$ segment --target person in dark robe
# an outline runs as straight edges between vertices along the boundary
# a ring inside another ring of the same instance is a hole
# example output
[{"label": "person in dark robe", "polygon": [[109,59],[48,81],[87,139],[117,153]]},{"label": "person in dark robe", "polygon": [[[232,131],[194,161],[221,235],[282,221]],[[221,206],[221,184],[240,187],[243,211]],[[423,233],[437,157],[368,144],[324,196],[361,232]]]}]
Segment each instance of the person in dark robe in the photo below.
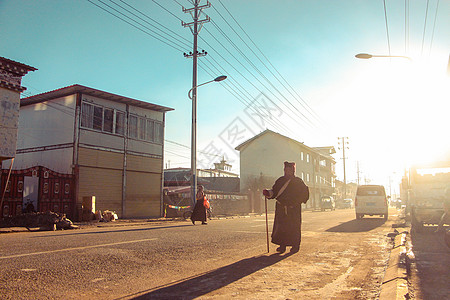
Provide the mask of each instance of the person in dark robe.
[{"label": "person in dark robe", "polygon": [[280,253],[284,253],[287,246],[292,246],[290,253],[295,253],[299,251],[301,240],[301,204],[306,203],[309,198],[309,190],[303,180],[295,175],[295,163],[284,162],[284,176],[277,179],[271,190],[263,189],[263,195],[270,199],[276,199],[275,215],[271,242],[280,246],[275,250]]},{"label": "person in dark robe", "polygon": [[196,196],[196,203],[193,210],[191,217],[191,221],[195,226],[195,221],[201,221],[202,226],[203,225],[207,225],[207,215],[206,211],[209,206],[209,201],[204,193],[204,188],[201,184],[200,186],[199,184],[198,189]]}]

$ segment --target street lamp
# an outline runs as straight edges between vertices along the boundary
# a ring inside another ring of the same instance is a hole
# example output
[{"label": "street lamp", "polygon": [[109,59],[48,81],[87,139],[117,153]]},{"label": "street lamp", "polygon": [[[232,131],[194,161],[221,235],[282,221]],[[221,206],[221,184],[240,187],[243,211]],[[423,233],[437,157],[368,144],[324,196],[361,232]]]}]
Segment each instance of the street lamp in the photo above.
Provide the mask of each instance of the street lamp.
[{"label": "street lamp", "polygon": [[228,77],[226,75],[223,75],[219,76],[214,79],[201,84],[194,87],[190,89],[188,93],[188,96],[192,101],[193,99],[191,95],[191,91],[192,93],[193,89],[195,89],[200,86],[205,85],[212,82],[219,82],[224,80]]},{"label": "street lamp", "polygon": [[[228,76],[222,75],[212,80],[206,82],[195,86],[190,89],[188,93],[188,97],[192,100],[192,121],[191,144],[191,198],[193,205],[195,205],[196,199],[196,189],[197,185],[196,168],[196,146],[197,142],[196,141],[197,111],[197,95],[196,91],[197,87],[213,82],[219,82],[225,80]],[[191,92],[193,92],[193,97],[191,96]]]},{"label": "street lamp", "polygon": [[375,57],[382,57],[399,58],[405,58],[411,60],[413,60],[410,57],[404,56],[385,55],[375,55],[364,53],[360,53],[354,56],[357,58],[362,59],[369,59]]}]

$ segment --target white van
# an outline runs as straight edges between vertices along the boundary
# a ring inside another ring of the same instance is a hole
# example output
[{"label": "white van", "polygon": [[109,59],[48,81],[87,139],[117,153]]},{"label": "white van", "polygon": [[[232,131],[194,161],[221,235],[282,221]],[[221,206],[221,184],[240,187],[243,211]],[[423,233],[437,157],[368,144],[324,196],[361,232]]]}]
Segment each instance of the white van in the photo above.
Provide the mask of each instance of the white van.
[{"label": "white van", "polygon": [[357,189],[354,203],[355,207],[356,215],[356,219],[361,219],[365,215],[371,215],[369,216],[378,215],[383,216],[386,221],[388,217],[388,205],[384,187],[380,185],[360,185]]}]

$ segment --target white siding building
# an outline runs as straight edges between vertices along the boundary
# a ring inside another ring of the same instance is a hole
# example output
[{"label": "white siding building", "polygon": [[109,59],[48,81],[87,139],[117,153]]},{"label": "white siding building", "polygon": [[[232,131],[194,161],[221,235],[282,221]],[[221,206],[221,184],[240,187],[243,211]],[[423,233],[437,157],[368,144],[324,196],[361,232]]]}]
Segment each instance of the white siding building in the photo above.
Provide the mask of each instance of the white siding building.
[{"label": "white siding building", "polygon": [[[173,109],[109,93],[79,85],[74,85],[64,88],[22,99],[21,104],[17,153],[13,166],[14,170],[29,170],[34,168],[43,167],[61,176],[69,175],[73,177],[72,187],[65,187],[73,197],[70,207],[66,207],[74,218],[79,219],[83,198],[95,196],[95,209],[116,211],[119,217],[149,217],[160,216],[162,212],[163,156],[165,112]],[[52,205],[60,200],[54,195],[54,201],[44,207],[38,202],[47,197],[40,190],[37,206],[38,210],[63,210],[62,205]],[[47,183],[47,191],[52,189],[52,182],[45,182],[46,178],[39,178],[32,183],[40,187]]]},{"label": "white siding building", "polygon": [[[260,194],[263,188],[270,188],[278,177],[283,175],[284,161],[296,162],[296,175],[304,180],[310,190],[310,199],[308,202],[308,206],[318,207],[320,198],[324,196],[331,196],[334,194],[335,166],[335,159],[330,155],[335,153],[334,147],[327,147],[311,148],[302,143],[277,133],[270,130],[266,130],[261,133],[248,140],[236,147],[236,150],[240,151],[240,166],[241,192],[247,192]],[[259,208],[259,203],[255,203],[255,207]]]}]

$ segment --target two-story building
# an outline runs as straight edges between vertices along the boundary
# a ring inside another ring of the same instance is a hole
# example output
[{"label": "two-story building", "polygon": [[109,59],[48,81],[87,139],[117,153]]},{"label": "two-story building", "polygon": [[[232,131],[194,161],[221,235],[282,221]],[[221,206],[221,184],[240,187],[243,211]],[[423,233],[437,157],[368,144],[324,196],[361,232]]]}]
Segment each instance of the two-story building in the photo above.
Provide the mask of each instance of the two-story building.
[{"label": "two-story building", "polygon": [[266,130],[259,134],[239,145],[235,148],[240,152],[240,162],[241,192],[252,194],[252,210],[258,212],[262,210],[261,193],[262,189],[271,187],[277,178],[283,175],[283,161],[296,162],[296,175],[304,180],[310,190],[310,199],[307,204],[308,207],[319,207],[321,198],[325,196],[333,196],[334,192],[335,170],[335,160],[331,155],[335,153],[334,147],[308,147],[303,143],[269,130]]},{"label": "two-story building", "polygon": [[[87,199],[95,199],[95,209],[100,210],[111,210],[116,212],[120,218],[161,216],[163,209],[163,163],[165,114],[170,108],[110,93],[80,85],[74,85],[22,99],[20,105],[19,131],[16,157],[12,166],[13,172],[5,197],[4,206],[7,205],[11,215],[18,214],[21,209],[31,202],[37,211],[51,211],[65,213],[71,218],[80,219],[83,201]],[[6,161],[1,167],[7,169],[12,165]],[[2,185],[6,181],[2,175]]]}]

